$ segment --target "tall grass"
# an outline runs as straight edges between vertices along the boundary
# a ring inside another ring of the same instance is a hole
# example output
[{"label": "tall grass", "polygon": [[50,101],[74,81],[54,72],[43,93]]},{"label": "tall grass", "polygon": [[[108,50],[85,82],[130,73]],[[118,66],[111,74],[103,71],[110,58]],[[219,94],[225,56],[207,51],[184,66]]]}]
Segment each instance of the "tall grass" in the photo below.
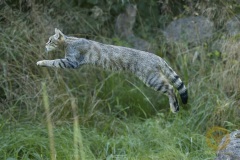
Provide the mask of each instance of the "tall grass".
[{"label": "tall grass", "polygon": [[[190,100],[188,106],[181,105],[179,114],[171,114],[167,97],[152,90],[143,85],[136,77],[127,73],[113,73],[104,71],[98,68],[90,67],[83,67],[77,70],[70,70],[47,68],[39,68],[36,64],[37,60],[58,58],[63,57],[65,53],[59,52],[48,54],[44,54],[44,46],[48,38],[53,32],[55,27],[60,27],[64,33],[78,36],[89,37],[105,43],[114,43],[113,31],[114,25],[109,12],[104,15],[110,19],[104,23],[97,22],[89,16],[86,8],[74,7],[70,12],[65,12],[69,4],[57,6],[57,2],[44,2],[48,5],[44,6],[33,2],[31,10],[21,10],[17,7],[5,5],[0,10],[0,113],[0,159],[55,159],[104,159],[174,159],[200,159],[214,159],[215,151],[206,142],[206,132],[214,126],[219,126],[228,130],[229,132],[239,128],[239,112],[240,87],[237,80],[239,73],[238,39],[225,38],[221,56],[210,57],[211,50],[205,46],[190,47],[186,45],[177,45],[170,48],[160,44],[160,50],[156,52],[167,60],[188,86]],[[174,54],[172,59],[160,51],[170,50]],[[195,60],[193,56],[196,51],[200,53]],[[52,149],[49,149],[49,142],[53,140],[54,135],[54,144],[51,142]],[[44,106],[49,106],[49,112],[45,112]],[[141,23],[147,26],[143,18]],[[78,19],[87,18],[84,22]],[[46,117],[50,118],[46,124]],[[43,81],[46,87],[42,88]]]},{"label": "tall grass", "polygon": [[56,160],[56,152],[54,140],[53,126],[52,123],[51,116],[49,108],[49,104],[48,95],[46,89],[46,84],[44,83],[42,83],[43,95],[43,99],[44,105],[46,116],[46,120],[48,128],[49,145],[50,149],[50,154],[51,160]]},{"label": "tall grass", "polygon": [[[77,106],[75,101],[76,100],[72,98],[71,100],[71,104],[73,113],[74,120],[73,125],[74,123],[73,131],[74,129],[74,141],[73,139],[74,143],[74,154],[75,160],[79,160],[79,157],[81,160],[85,160],[85,154],[83,148],[84,148],[82,140],[82,136],[81,131],[79,126],[79,122],[77,114]],[[79,155],[79,151],[80,153],[80,158]]]}]

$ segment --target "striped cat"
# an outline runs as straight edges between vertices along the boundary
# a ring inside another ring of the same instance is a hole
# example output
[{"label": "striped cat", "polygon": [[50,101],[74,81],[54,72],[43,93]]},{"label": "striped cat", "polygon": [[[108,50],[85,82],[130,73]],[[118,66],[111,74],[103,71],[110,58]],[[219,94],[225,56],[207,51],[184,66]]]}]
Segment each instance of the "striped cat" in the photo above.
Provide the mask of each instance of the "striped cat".
[{"label": "striped cat", "polygon": [[104,44],[94,41],[81,38],[70,37],[65,35],[59,30],[55,28],[55,35],[51,36],[46,44],[46,51],[49,52],[61,47],[63,47],[65,51],[65,58],[52,60],[46,60],[38,61],[37,65],[41,66],[63,68],[77,68],[82,65],[89,64],[96,66],[102,67],[104,69],[117,70],[128,71],[134,74],[148,86],[152,88],[157,91],[161,92],[168,96],[170,105],[171,111],[175,113],[175,112],[179,111],[179,107],[177,99],[172,87],[171,83],[175,86],[179,93],[183,104],[186,104],[188,99],[187,89],[179,77],[167,63],[161,58],[154,54],[134,49],[119,46],[109,45]]}]

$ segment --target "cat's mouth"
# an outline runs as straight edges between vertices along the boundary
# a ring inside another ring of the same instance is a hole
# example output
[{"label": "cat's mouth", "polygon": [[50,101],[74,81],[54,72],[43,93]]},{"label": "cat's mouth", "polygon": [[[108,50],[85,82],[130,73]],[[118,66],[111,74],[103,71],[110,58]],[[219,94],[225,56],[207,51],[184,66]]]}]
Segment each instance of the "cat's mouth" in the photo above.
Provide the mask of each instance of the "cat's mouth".
[{"label": "cat's mouth", "polygon": [[47,53],[52,51],[56,49],[54,48],[56,47],[47,45],[45,46],[45,50]]}]

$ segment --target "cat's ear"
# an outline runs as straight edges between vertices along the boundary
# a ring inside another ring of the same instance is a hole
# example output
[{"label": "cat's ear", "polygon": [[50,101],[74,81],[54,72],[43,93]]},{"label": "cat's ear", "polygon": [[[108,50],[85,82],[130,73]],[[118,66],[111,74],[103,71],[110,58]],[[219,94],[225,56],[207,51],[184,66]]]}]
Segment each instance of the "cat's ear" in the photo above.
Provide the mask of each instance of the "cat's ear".
[{"label": "cat's ear", "polygon": [[56,40],[64,40],[65,38],[65,36],[59,29],[55,28],[55,36],[54,36]]}]

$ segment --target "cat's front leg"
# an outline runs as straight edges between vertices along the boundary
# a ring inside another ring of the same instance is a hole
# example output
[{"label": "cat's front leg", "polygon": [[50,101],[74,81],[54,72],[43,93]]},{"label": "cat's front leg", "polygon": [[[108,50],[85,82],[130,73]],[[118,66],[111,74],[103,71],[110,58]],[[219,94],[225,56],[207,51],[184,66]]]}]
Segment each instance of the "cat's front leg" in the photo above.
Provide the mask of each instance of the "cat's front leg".
[{"label": "cat's front leg", "polygon": [[38,66],[47,67],[65,68],[77,68],[79,65],[80,64],[76,61],[70,61],[67,57],[65,60],[65,58],[63,59],[47,60],[38,61],[37,64]]}]

